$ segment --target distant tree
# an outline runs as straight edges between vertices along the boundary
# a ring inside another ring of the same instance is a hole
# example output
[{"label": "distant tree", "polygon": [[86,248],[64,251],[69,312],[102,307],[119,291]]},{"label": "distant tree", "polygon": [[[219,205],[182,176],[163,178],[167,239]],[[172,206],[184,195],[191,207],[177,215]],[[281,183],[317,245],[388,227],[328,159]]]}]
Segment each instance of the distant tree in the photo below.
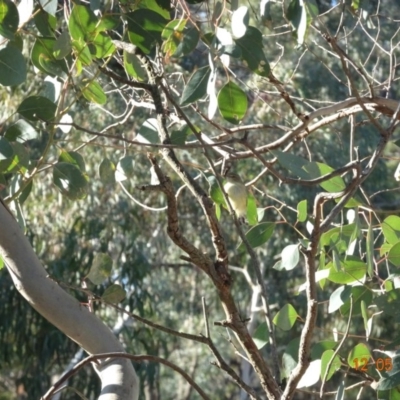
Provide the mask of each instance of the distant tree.
[{"label": "distant tree", "polygon": [[[43,399],[49,399],[66,383],[72,398],[98,395],[99,399],[174,398],[308,399],[312,396],[336,395],[336,399],[351,398],[399,399],[400,377],[395,326],[399,319],[400,218],[396,214],[399,173],[396,133],[400,118],[398,63],[400,6],[388,1],[326,1],[304,0],[253,3],[149,0],[109,2],[22,1],[0,0],[0,92],[3,104],[0,144],[0,183],[3,193],[0,208],[0,264],[6,266],[14,285],[31,306],[90,355],[86,360],[67,362],[78,349],[48,335],[42,342],[60,341],[45,357],[46,365],[32,366],[29,349],[18,348],[11,335],[21,329],[18,340],[48,327],[31,312],[15,313],[18,303],[3,274],[4,289],[2,318],[18,321],[0,330],[1,346],[8,356],[4,362],[22,370],[25,357],[29,361],[29,375],[16,378],[20,399],[35,378],[36,369],[45,368],[55,384],[50,388],[41,387]],[[80,369],[92,361],[102,388],[82,384]],[[4,378],[0,384],[9,391],[11,385]]]}]

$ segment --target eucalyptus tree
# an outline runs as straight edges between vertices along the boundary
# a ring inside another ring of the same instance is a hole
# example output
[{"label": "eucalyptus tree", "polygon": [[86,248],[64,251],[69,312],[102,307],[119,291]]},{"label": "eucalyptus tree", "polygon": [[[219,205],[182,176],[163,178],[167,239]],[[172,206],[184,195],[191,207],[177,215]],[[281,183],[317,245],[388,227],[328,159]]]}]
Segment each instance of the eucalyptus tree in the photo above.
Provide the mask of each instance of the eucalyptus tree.
[{"label": "eucalyptus tree", "polygon": [[[74,396],[95,395],[75,379],[91,361],[101,381],[99,399],[153,398],[218,398],[287,399],[332,394],[339,398],[397,398],[400,379],[394,327],[398,319],[399,290],[396,270],[399,265],[400,218],[396,216],[396,134],[400,109],[396,73],[400,38],[398,23],[399,6],[387,1],[317,2],[313,0],[263,1],[259,4],[158,0],[81,3],[25,0],[17,6],[10,0],[0,0],[0,81],[4,103],[0,152],[0,181],[4,198],[0,207],[0,254],[15,286],[31,306],[90,355],[55,381],[42,398],[50,398],[67,380]],[[238,173],[247,189],[224,186],[225,178]],[[247,205],[246,225],[234,213],[240,195],[239,203]],[[13,341],[5,327],[1,328],[2,348]],[[123,332],[117,335],[106,326],[115,326],[123,315]],[[15,330],[24,323],[19,314]],[[20,390],[28,386],[22,376]],[[46,365],[49,375],[57,369]]]}]

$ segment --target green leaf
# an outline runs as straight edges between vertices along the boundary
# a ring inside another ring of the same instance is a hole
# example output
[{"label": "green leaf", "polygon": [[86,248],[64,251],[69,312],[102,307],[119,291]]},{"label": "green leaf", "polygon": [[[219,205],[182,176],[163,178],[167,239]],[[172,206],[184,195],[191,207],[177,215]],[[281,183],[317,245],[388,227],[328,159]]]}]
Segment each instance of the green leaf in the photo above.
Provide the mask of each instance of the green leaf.
[{"label": "green leaf", "polygon": [[277,159],[280,165],[298,176],[303,179],[309,179],[310,176],[303,167],[311,163],[304,158],[289,153],[276,150],[272,150],[271,152]]},{"label": "green leaf", "polygon": [[102,283],[110,276],[112,268],[113,262],[111,258],[108,254],[104,253],[97,253],[94,258],[89,273],[87,277],[93,284],[98,285]]},{"label": "green leaf", "polygon": [[340,227],[334,228],[326,232],[321,236],[320,243],[321,246],[335,246],[339,241],[344,240],[346,244],[346,249],[350,242],[350,238],[352,237],[353,233],[356,228],[356,223],[351,223],[353,224],[344,225]]},{"label": "green leaf", "polygon": [[85,172],[85,163],[83,158],[78,152],[72,151],[66,152],[68,151],[62,151],[59,157],[58,162],[64,162],[72,164],[79,168],[81,172]]},{"label": "green leaf", "polygon": [[371,357],[371,354],[367,346],[363,343],[358,343],[349,353],[347,359],[349,365],[353,368],[355,368],[368,363]]},{"label": "green leaf", "polygon": [[114,52],[115,48],[114,44],[112,42],[111,37],[103,33],[99,33],[94,39],[92,43],[95,47],[95,57],[99,59],[108,57],[109,56]]},{"label": "green leaf", "polygon": [[[275,223],[269,222],[264,222],[257,225],[252,228],[246,233],[246,237],[250,244],[252,248],[254,248],[262,245],[268,241],[272,235],[273,231],[275,227]],[[238,249],[243,249],[244,247],[243,242]]]},{"label": "green leaf", "polygon": [[136,137],[136,140],[145,143],[158,143],[159,141],[158,130],[158,123],[156,119],[154,118],[149,118],[142,124]]},{"label": "green leaf", "polygon": [[84,42],[82,38],[78,40],[74,40],[71,42],[72,48],[78,59],[82,64],[87,66],[91,65],[92,61],[92,55],[90,51],[89,47],[86,42]]},{"label": "green leaf", "polygon": [[291,329],[294,325],[297,319],[298,315],[294,307],[290,304],[285,304],[281,309],[275,316],[273,320],[273,323],[281,329],[285,331],[287,331]]},{"label": "green leaf", "polygon": [[[309,175],[310,179],[315,179],[321,177],[334,171],[334,169],[326,164],[316,162],[312,162],[302,167]],[[340,176],[336,176],[320,184],[321,187],[328,192],[339,192],[345,189],[346,186],[343,180]]]},{"label": "green leaf", "polygon": [[113,162],[107,158],[104,158],[101,163],[99,167],[99,174],[101,182],[106,185],[109,184],[113,184],[116,182],[115,177],[115,170],[116,170],[115,166]]},{"label": "green leaf", "polygon": [[209,191],[210,196],[213,201],[218,205],[225,205],[225,202],[222,191],[216,181],[214,181],[211,185]]},{"label": "green leaf", "polygon": [[82,5],[74,5],[68,22],[68,26],[72,39],[78,40],[82,40],[83,42],[87,42],[93,40],[93,34],[96,28],[98,21],[94,13],[89,8]]},{"label": "green leaf", "polygon": [[369,223],[368,228],[366,243],[366,250],[367,266],[367,270],[369,277],[373,278],[374,270],[374,236],[373,232],[372,225],[373,224]]},{"label": "green leaf", "polygon": [[303,44],[307,28],[307,14],[305,6],[303,0],[291,0],[287,10],[286,16],[289,21],[294,29],[297,37],[298,44]]},{"label": "green leaf", "polygon": [[383,221],[382,226],[383,233],[387,242],[390,244],[394,244],[400,241],[400,217],[393,215],[388,217]]},{"label": "green leaf", "polygon": [[34,66],[44,73],[53,76],[62,76],[62,74],[68,72],[66,65],[65,60],[57,60],[54,55],[54,48],[56,44],[56,39],[49,37],[37,37],[37,38],[32,49],[31,59]]},{"label": "green leaf", "polygon": [[29,164],[30,160],[29,154],[25,146],[20,143],[16,142],[15,142],[11,144],[14,152],[14,157],[12,163],[7,170],[7,171],[12,172],[18,171],[24,174],[29,168]]},{"label": "green leaf", "polygon": [[81,90],[84,97],[90,102],[102,105],[106,103],[107,99],[106,95],[103,90],[99,83],[95,81],[92,81],[88,82],[84,80],[82,83],[83,86]]},{"label": "green leaf", "polygon": [[218,107],[220,112],[224,119],[228,121],[233,124],[239,124],[243,118],[247,111],[248,102],[246,94],[243,91],[239,86],[232,82],[229,82],[221,89],[218,95]]},{"label": "green leaf", "polygon": [[[275,150],[270,152],[278,159],[278,163],[302,179],[310,180],[319,178],[334,171],[333,168],[325,164],[317,162],[311,162],[301,157],[291,154]],[[341,177],[337,176],[330,179],[320,184],[323,189],[329,192],[339,192],[345,189],[346,185]]]},{"label": "green leaf", "polygon": [[53,47],[53,54],[55,58],[55,59],[60,60],[64,58],[70,54],[72,49],[70,37],[67,30],[61,33],[61,34],[57,39]]},{"label": "green leaf", "polygon": [[177,57],[181,57],[190,53],[195,49],[199,40],[200,36],[199,29],[195,27],[190,24],[187,24],[187,20],[178,19],[172,21],[167,24],[162,33],[162,37],[164,40],[163,47],[163,51],[166,53],[167,57],[173,56]]},{"label": "green leaf", "polygon": [[117,304],[118,303],[125,299],[126,295],[126,294],[125,290],[119,285],[117,284],[113,284],[106,289],[101,297],[101,299],[109,303]]},{"label": "green leaf", "polygon": [[128,23],[128,36],[131,43],[137,46],[146,54],[150,53],[151,50],[155,44],[161,42],[161,34],[168,21],[156,12],[146,9],[140,9],[126,15]]},{"label": "green leaf", "polygon": [[360,305],[362,318],[363,318],[364,327],[366,334],[366,339],[368,340],[370,332],[370,329],[368,323],[368,319],[367,306],[365,301],[363,300],[361,300]]},{"label": "green leaf", "polygon": [[341,270],[338,272],[331,261],[326,267],[330,269],[328,279],[332,282],[343,284],[351,283],[357,281],[361,281],[364,277],[367,270],[367,265],[361,260],[356,257],[349,256],[345,259],[340,259]]},{"label": "green leaf", "polygon": [[14,156],[14,152],[13,148],[9,142],[8,141],[8,140],[0,136],[0,173],[3,172],[7,172],[9,168],[13,161]]},{"label": "green leaf", "polygon": [[[373,296],[372,291],[368,287],[364,286],[353,286],[351,289],[352,301],[353,305],[352,310],[352,316],[356,316],[361,314],[361,303],[363,302],[369,305],[371,304]],[[343,317],[348,317],[350,310],[350,299],[345,302],[345,304],[340,307],[340,312]]]},{"label": "green leaf", "polygon": [[336,271],[341,271],[341,267],[339,255],[336,249],[337,248],[333,248],[332,250],[333,266],[334,267]]},{"label": "green leaf", "polygon": [[300,222],[304,222],[306,221],[308,216],[307,213],[307,200],[303,200],[299,202],[297,206],[297,220]]},{"label": "green leaf", "polygon": [[392,246],[388,254],[388,258],[391,263],[397,267],[399,267],[400,265],[400,241],[399,241]]},{"label": "green leaf", "polygon": [[332,282],[340,284],[346,284],[351,283],[356,281],[360,281],[364,278],[367,268],[366,264],[361,260],[353,256],[349,256],[345,259],[340,259],[341,266],[341,270],[338,272],[331,261],[327,266],[330,270],[329,274],[328,279]]},{"label": "green leaf", "polygon": [[296,366],[297,366],[298,361],[298,357],[299,347],[300,338],[293,338],[288,344],[285,348],[282,357],[282,377],[288,377]]},{"label": "green leaf", "polygon": [[[400,359],[399,355],[397,351],[394,357],[386,357],[381,360],[384,362],[384,369],[380,373],[382,376],[379,382],[377,390],[382,391],[389,391],[389,390],[393,391],[398,392],[398,386],[400,386]],[[394,399],[391,396],[390,400]],[[392,366],[391,370],[388,369]],[[381,399],[381,397],[378,398]]]},{"label": "green leaf", "polygon": [[211,72],[210,66],[206,66],[197,70],[190,78],[188,83],[185,87],[182,96],[180,103],[182,107],[191,104],[206,95],[208,82]]},{"label": "green leaf", "polygon": [[269,331],[266,322],[263,322],[263,323],[259,325],[252,336],[254,341],[256,345],[259,350],[262,349],[265,345],[269,343]]},{"label": "green leaf", "polygon": [[134,176],[135,172],[135,162],[133,157],[131,156],[126,156],[122,158],[118,162],[115,174],[115,178],[117,182],[121,182],[126,180]]},{"label": "green leaf", "polygon": [[62,162],[55,165],[53,171],[53,183],[56,185],[63,195],[72,200],[77,200],[82,199],[86,196],[87,192],[88,180],[87,176],[78,168],[74,164]]},{"label": "green leaf", "polygon": [[25,81],[27,72],[26,67],[26,63],[21,51],[14,47],[6,47],[0,50],[0,84],[4,86],[12,86],[17,85]]},{"label": "green leaf", "polygon": [[318,17],[319,12],[317,4],[315,0],[292,0],[289,5],[287,11],[286,15],[292,26],[299,45],[303,44],[309,26],[314,18]]},{"label": "green leaf", "polygon": [[154,11],[162,16],[167,19],[171,18],[170,17],[171,8],[171,4],[169,0],[141,0],[139,4],[138,4],[140,8],[147,9]]},{"label": "green leaf", "polygon": [[247,215],[246,213],[247,220],[249,225],[252,226],[257,224],[259,220],[258,217],[258,213],[256,203],[256,201],[252,193],[248,193],[247,204]]},{"label": "green leaf", "polygon": [[31,180],[25,187],[20,194],[18,198],[18,200],[21,206],[23,205],[23,204],[29,196],[32,190],[33,186],[33,180]]},{"label": "green leaf", "polygon": [[140,81],[144,81],[146,78],[146,73],[141,64],[137,56],[128,52],[124,51],[123,54],[124,63],[124,67],[127,73],[132,77]]},{"label": "green leaf", "polygon": [[297,265],[299,261],[300,256],[299,251],[299,246],[296,244],[292,245],[289,245],[284,248],[281,253],[281,269],[290,270],[294,269]]},{"label": "green leaf", "polygon": [[186,141],[186,140],[192,133],[191,129],[186,125],[183,125],[180,129],[172,131],[170,136],[171,144],[180,145],[184,145]]},{"label": "green leaf", "polygon": [[103,13],[96,27],[96,31],[99,32],[115,29],[117,28],[120,23],[120,19],[118,15],[112,14]]},{"label": "green leaf", "polygon": [[352,289],[350,286],[341,286],[335,290],[331,295],[329,301],[328,309],[328,313],[331,313],[337,310],[349,299],[351,295]]},{"label": "green leaf", "polygon": [[249,26],[246,31],[245,35],[239,39],[235,39],[236,44],[239,46],[242,52],[242,58],[250,70],[257,74],[261,76],[268,77],[270,71],[270,67],[268,62],[263,51],[262,35],[260,31],[255,27]]},{"label": "green leaf", "polygon": [[15,4],[10,0],[0,0],[0,35],[4,36],[5,38],[13,40],[14,39],[14,35],[18,28],[19,22],[19,17],[18,10]]},{"label": "green leaf", "polygon": [[46,98],[41,96],[32,96],[23,100],[17,110],[22,116],[31,121],[36,121],[40,120],[45,121],[51,121],[54,117],[56,112],[57,106],[52,102]]},{"label": "green leaf", "polygon": [[[328,366],[328,365],[334,354],[334,350],[327,350],[322,354],[321,361],[321,379],[323,379],[325,375],[325,371],[327,370]],[[340,358],[336,355],[329,369],[329,371],[326,378],[326,381],[330,381],[329,380],[336,371],[341,367],[341,363]]]}]

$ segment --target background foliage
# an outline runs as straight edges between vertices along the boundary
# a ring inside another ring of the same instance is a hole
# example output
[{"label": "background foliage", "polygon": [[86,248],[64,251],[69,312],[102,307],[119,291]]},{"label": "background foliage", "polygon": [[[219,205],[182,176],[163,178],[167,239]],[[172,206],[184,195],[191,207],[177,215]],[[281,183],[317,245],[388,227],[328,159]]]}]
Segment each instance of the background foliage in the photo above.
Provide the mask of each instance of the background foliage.
[{"label": "background foliage", "polygon": [[[231,330],[211,323],[227,318],[213,283],[201,269],[181,258],[184,254],[167,236],[166,197],[159,191],[139,190],[144,185],[155,182],[147,152],[154,154],[163,172],[171,178],[177,198],[181,231],[194,246],[213,257],[216,253],[205,213],[185,184],[161,156],[162,139],[143,54],[156,72],[168,125],[169,141],[185,172],[213,197],[228,255],[234,300],[270,369],[276,347],[282,379],[278,383],[282,389],[298,361],[299,341],[310,302],[304,287],[307,273],[306,250],[317,236],[317,286],[318,316],[312,329],[311,364],[294,398],[315,397],[321,388],[340,397],[346,387],[346,399],[399,399],[398,337],[400,220],[398,216],[397,174],[398,68],[400,6],[391,1],[263,1],[256,3],[147,0],[142,1],[96,2],[20,1],[0,0],[0,97],[1,101],[0,192],[12,209],[50,275],[83,302],[88,302],[87,293],[81,290],[83,280],[98,297],[113,284],[121,285],[127,296],[119,305],[125,310],[169,328],[195,334],[204,333],[202,295],[206,300],[212,340],[226,361],[261,399],[266,396],[257,376]],[[39,398],[57,376],[63,372],[79,349],[25,304],[4,269],[0,273],[1,290],[0,327],[0,398]],[[210,348],[157,330],[105,304],[95,302],[94,310],[119,336],[129,353],[159,355],[183,367],[213,399],[248,398],[222,369],[209,365],[215,360]],[[183,379],[165,366],[150,363],[134,365],[141,379],[142,398],[200,398]],[[224,208],[225,200],[215,177],[223,159],[248,183],[249,225],[242,229]],[[249,249],[240,244],[240,229],[254,230],[246,236],[257,257],[265,284],[277,346],[268,337],[259,285]],[[87,368],[68,383],[90,399],[98,393],[97,376]],[[339,198],[351,194],[337,215],[332,214]],[[313,205],[328,192],[321,215]],[[101,254],[109,255],[99,272],[95,260]],[[64,391],[62,399],[76,398],[76,391]],[[333,173],[315,184],[308,182]],[[315,228],[327,221],[324,232]]]}]

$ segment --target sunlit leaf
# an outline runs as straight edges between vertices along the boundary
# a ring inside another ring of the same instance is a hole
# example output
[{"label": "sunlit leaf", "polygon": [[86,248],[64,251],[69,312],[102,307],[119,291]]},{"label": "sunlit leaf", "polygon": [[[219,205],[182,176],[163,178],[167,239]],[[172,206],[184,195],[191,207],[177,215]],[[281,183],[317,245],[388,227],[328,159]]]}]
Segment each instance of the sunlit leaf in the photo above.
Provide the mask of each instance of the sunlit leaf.
[{"label": "sunlit leaf", "polygon": [[[321,358],[321,374],[320,376],[322,380],[324,377],[329,364],[330,364],[329,372],[328,372],[326,377],[326,381],[330,381],[329,380],[336,371],[341,367],[341,363],[340,359],[337,354],[333,359],[334,350],[328,350],[323,353],[323,354]],[[332,358],[333,358],[332,364],[330,362]]]},{"label": "sunlit leaf", "polygon": [[285,304],[275,316],[273,320],[273,322],[276,326],[285,331],[287,331],[291,329],[294,325],[297,319],[298,315],[294,307],[290,304]]},{"label": "sunlit leaf", "polygon": [[389,244],[394,244],[400,241],[400,217],[393,215],[391,215],[384,220],[382,224],[382,230],[386,240]]},{"label": "sunlit leaf", "polygon": [[156,43],[161,42],[161,34],[168,21],[158,13],[148,9],[140,9],[126,15],[128,26],[128,34],[130,42],[140,48],[144,53],[148,54]]},{"label": "sunlit leaf", "polygon": [[78,168],[83,172],[85,172],[86,166],[85,168],[85,163],[83,158],[78,152],[72,151],[62,151],[59,157],[58,162],[64,162],[69,163],[74,165]]},{"label": "sunlit leaf", "polygon": [[90,41],[93,37],[92,33],[93,34],[96,28],[98,21],[92,10],[88,7],[82,5],[78,5],[74,4],[68,23],[69,32],[70,32],[72,39],[78,40],[82,40],[84,42]]},{"label": "sunlit leaf", "polygon": [[367,267],[365,263],[361,260],[351,256],[340,260],[341,266],[341,270],[337,271],[332,262],[326,266],[331,269],[328,277],[328,279],[332,282],[340,284],[347,284],[356,281],[361,281],[364,277],[366,273]]},{"label": "sunlit leaf", "polygon": [[232,82],[229,82],[221,89],[218,95],[218,107],[220,112],[224,119],[228,121],[233,124],[238,124],[243,118],[247,111],[248,102],[246,94],[243,91],[239,86]]},{"label": "sunlit leaf", "polygon": [[88,81],[83,81],[82,84],[82,93],[83,95],[88,101],[102,105],[106,103],[107,99],[106,95],[98,82],[94,81],[86,82]]},{"label": "sunlit leaf", "polygon": [[363,343],[358,343],[349,353],[347,359],[348,363],[351,367],[355,368],[364,362],[361,361],[364,359],[367,361],[364,363],[368,363],[370,359],[371,355],[371,353],[367,346]]},{"label": "sunlit leaf", "polygon": [[0,35],[4,36],[4,37],[12,40],[16,31],[17,31],[19,23],[19,15],[18,10],[15,4],[10,0],[0,0]]},{"label": "sunlit leaf", "polygon": [[307,200],[303,200],[299,202],[297,206],[297,220],[300,222],[305,222],[307,219]]}]

